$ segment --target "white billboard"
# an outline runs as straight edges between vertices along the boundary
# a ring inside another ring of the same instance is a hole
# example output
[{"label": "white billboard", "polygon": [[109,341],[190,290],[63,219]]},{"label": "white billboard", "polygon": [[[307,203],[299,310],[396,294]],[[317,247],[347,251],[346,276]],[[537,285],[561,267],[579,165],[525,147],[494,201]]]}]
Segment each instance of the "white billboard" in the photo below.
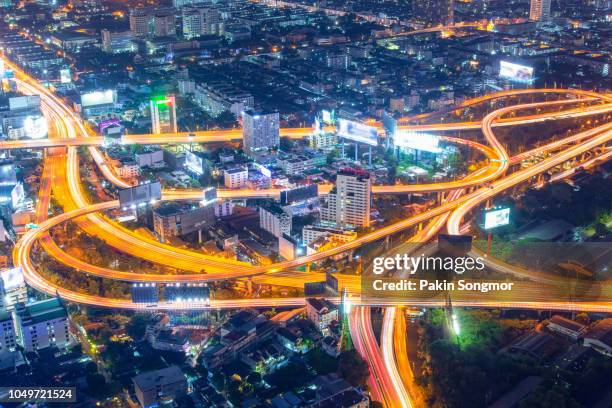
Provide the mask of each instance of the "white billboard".
[{"label": "white billboard", "polygon": [[149,204],[152,204],[161,199],[161,186],[159,182],[154,182],[152,183],[146,183],[134,187],[123,189],[119,191],[119,200],[122,210],[132,209]]},{"label": "white billboard", "polygon": [[271,178],[272,176],[271,170],[270,170],[264,166],[258,163],[253,163],[253,165],[264,177]]},{"label": "white billboard", "polygon": [[508,225],[510,221],[510,208],[502,208],[500,209],[496,209],[490,210],[485,213],[484,229],[491,229],[502,226]]},{"label": "white billboard", "polygon": [[14,110],[25,109],[36,109],[40,107],[40,95],[28,95],[24,96],[10,97],[9,100],[9,108],[12,112]]},{"label": "white billboard", "polygon": [[204,172],[203,159],[192,152],[187,151],[185,157],[185,166],[191,171],[201,176]]},{"label": "white billboard", "polygon": [[340,137],[374,146],[378,146],[378,132],[376,128],[357,122],[344,119],[340,119],[338,123],[338,128],[337,135]]},{"label": "white billboard", "polygon": [[3,284],[5,292],[17,288],[25,283],[21,267],[17,267],[2,271],[0,274]]},{"label": "white billboard", "polygon": [[46,118],[43,116],[27,116],[24,120],[23,125],[26,136],[33,139],[40,139],[46,137],[48,133],[48,124]]},{"label": "white billboard", "polygon": [[321,113],[322,122],[327,125],[331,125],[335,123],[334,111],[324,110],[322,110]]},{"label": "white billboard", "polygon": [[499,76],[513,81],[519,82],[528,83],[533,81],[533,75],[534,71],[533,67],[525,66],[508,62],[501,60],[500,63],[500,67]]},{"label": "white billboard", "polygon": [[65,68],[67,69],[61,69],[60,72],[60,82],[63,84],[71,83],[72,81],[71,72],[69,68]]},{"label": "white billboard", "polygon": [[397,130],[394,136],[394,145],[397,147],[407,148],[435,153],[438,153],[442,150],[439,146],[439,137],[431,134],[402,130]]},{"label": "white billboard", "polygon": [[110,104],[114,104],[117,99],[115,90],[107,90],[103,91],[97,91],[81,94],[81,104],[83,108],[91,106]]}]

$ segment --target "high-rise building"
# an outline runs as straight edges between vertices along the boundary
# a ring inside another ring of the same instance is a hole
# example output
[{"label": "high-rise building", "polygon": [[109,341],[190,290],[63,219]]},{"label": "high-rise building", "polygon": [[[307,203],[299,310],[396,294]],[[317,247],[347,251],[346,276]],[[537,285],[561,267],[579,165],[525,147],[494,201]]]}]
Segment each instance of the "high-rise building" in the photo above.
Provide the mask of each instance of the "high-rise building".
[{"label": "high-rise building", "polygon": [[132,52],[136,51],[136,44],[132,41],[134,37],[132,31],[126,31],[114,32],[107,29],[101,30],[102,44],[102,49],[104,52],[113,54],[127,52]]},{"label": "high-rise building", "polygon": [[0,307],[0,369],[2,370],[14,367],[18,356],[17,345],[17,337],[14,325],[14,322],[10,313],[4,308]]},{"label": "high-rise building", "polygon": [[276,237],[280,237],[284,234],[290,235],[292,227],[292,216],[284,212],[282,208],[276,205],[272,205],[267,207],[260,207],[259,216],[260,214],[260,227],[265,230],[271,233]]},{"label": "high-rise building", "polygon": [[321,221],[343,227],[369,227],[370,223],[371,193],[371,179],[369,173],[361,170],[349,169],[345,169],[338,172],[335,188],[328,194],[326,205],[321,207]]},{"label": "high-rise building", "polygon": [[0,308],[3,307],[10,311],[14,309],[16,304],[27,302],[28,297],[27,294],[27,287],[20,267],[7,269],[0,272]]},{"label": "high-rise building", "polygon": [[17,345],[16,342],[16,334],[14,326],[13,320],[10,313],[4,308],[0,308],[0,356],[4,353],[11,352],[15,350]]},{"label": "high-rise building", "polygon": [[226,169],[224,172],[224,186],[231,189],[242,188],[246,186],[248,182],[248,168],[236,167],[238,168]]},{"label": "high-rise building", "polygon": [[163,8],[147,7],[145,8],[138,8],[130,10],[130,29],[134,37],[157,37],[174,36],[176,33],[176,18],[174,8]]},{"label": "high-rise building", "polygon": [[22,345],[26,352],[30,352],[50,347],[66,348],[70,344],[69,328],[69,324],[66,310],[57,298],[53,298],[24,305],[20,304],[16,310],[16,320]]},{"label": "high-rise building", "polygon": [[530,20],[537,21],[545,21],[550,18],[551,6],[551,0],[531,0],[530,9]]},{"label": "high-rise building", "polygon": [[269,113],[257,113],[251,110],[244,112],[242,116],[243,120],[243,149],[248,154],[261,150],[265,150],[279,146],[280,143],[279,112]]},{"label": "high-rise building", "polygon": [[173,5],[176,9],[180,9],[185,6],[193,5],[198,4],[210,4],[214,3],[210,0],[173,0]]},{"label": "high-rise building", "polygon": [[156,208],[153,212],[153,217],[154,231],[162,242],[166,242],[170,237],[183,236],[193,232],[200,231],[207,226],[213,223],[215,219],[213,203],[202,206],[195,207],[170,203]]},{"label": "high-rise building", "polygon": [[413,0],[412,6],[414,19],[418,22],[422,23],[428,26],[447,25],[453,24],[454,18],[454,0]]},{"label": "high-rise building", "polygon": [[176,115],[176,104],[174,95],[168,95],[161,98],[155,98],[150,101],[151,118],[152,126],[152,134],[171,133],[175,133],[178,131]]},{"label": "high-rise building", "polygon": [[159,370],[143,372],[132,378],[136,397],[141,407],[147,407],[159,405],[159,401],[170,401],[177,396],[187,392],[187,381],[185,376],[178,366],[175,365]]},{"label": "high-rise building", "polygon": [[183,36],[188,39],[205,35],[219,35],[223,33],[221,14],[217,9],[202,5],[190,5],[182,7]]}]

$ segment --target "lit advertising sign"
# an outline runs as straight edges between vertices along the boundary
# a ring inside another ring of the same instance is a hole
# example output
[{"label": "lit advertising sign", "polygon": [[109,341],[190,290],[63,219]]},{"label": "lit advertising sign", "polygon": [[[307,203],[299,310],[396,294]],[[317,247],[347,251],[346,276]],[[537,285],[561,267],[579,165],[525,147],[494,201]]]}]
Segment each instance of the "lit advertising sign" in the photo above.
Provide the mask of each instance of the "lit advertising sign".
[{"label": "lit advertising sign", "polygon": [[99,123],[99,129],[102,134],[107,128],[108,128],[112,126],[120,126],[120,119],[116,118],[105,120]]},{"label": "lit advertising sign", "polygon": [[351,140],[368,144],[374,146],[378,146],[378,132],[376,128],[356,122],[343,119],[339,119],[338,136]]},{"label": "lit advertising sign", "polygon": [[112,90],[107,90],[103,91],[98,91],[81,94],[81,104],[83,108],[91,106],[103,105],[108,104],[114,104],[116,101],[116,91]]},{"label": "lit advertising sign", "polygon": [[512,63],[505,61],[500,61],[500,69],[499,76],[513,81],[519,82],[528,83],[533,81],[533,77],[534,69],[531,67],[521,65]]},{"label": "lit advertising sign", "polygon": [[4,290],[7,291],[17,288],[25,283],[21,267],[15,267],[17,268],[8,269],[4,271],[0,272],[0,275],[3,282]]},{"label": "lit advertising sign", "polygon": [[407,148],[417,150],[425,151],[433,153],[437,153],[441,152],[441,148],[439,146],[439,137],[434,135],[410,131],[399,130],[395,133],[394,140],[394,145],[398,147]]},{"label": "lit advertising sign", "polygon": [[326,110],[322,110],[321,113],[322,122],[325,124],[330,125],[334,124],[335,123],[334,112],[332,111]]},{"label": "lit advertising sign", "polygon": [[192,152],[188,151],[187,150],[185,158],[185,166],[191,171],[199,175],[203,175],[203,159]]},{"label": "lit advertising sign", "polygon": [[61,69],[60,72],[60,82],[63,84],[71,83],[72,81],[72,79],[70,69]]},{"label": "lit advertising sign", "polygon": [[318,117],[315,117],[315,123],[314,128],[315,126],[315,132],[316,134],[320,134],[323,130],[323,124],[319,119]]},{"label": "lit advertising sign", "polygon": [[508,225],[510,221],[510,208],[502,208],[500,209],[496,209],[490,210],[485,212],[484,217],[484,229],[491,229],[502,226]]},{"label": "lit advertising sign", "polygon": [[158,181],[153,183],[148,183],[133,187],[120,190],[119,193],[119,199],[120,205],[123,210],[131,209],[148,204],[153,203],[161,199],[161,185]]},{"label": "lit advertising sign", "polygon": [[393,116],[386,112],[383,112],[382,117],[382,123],[387,133],[387,137],[393,137],[397,129],[397,120],[393,118]]},{"label": "lit advertising sign", "polygon": [[35,139],[40,139],[46,137],[48,133],[48,126],[46,118],[42,116],[35,117],[33,116],[27,116],[24,120],[23,124],[26,136]]},{"label": "lit advertising sign", "polygon": [[256,163],[254,163],[254,167],[264,176],[268,178],[272,178],[272,174],[270,170],[264,166],[260,164]]},{"label": "lit advertising sign", "polygon": [[207,205],[207,204],[215,202],[217,199],[217,191],[215,187],[209,187],[204,189],[203,194],[204,192],[204,200],[203,205]]},{"label": "lit advertising sign", "polygon": [[9,108],[12,112],[14,110],[25,109],[29,109],[38,108],[40,105],[40,95],[27,95],[23,96],[13,97],[9,98]]}]

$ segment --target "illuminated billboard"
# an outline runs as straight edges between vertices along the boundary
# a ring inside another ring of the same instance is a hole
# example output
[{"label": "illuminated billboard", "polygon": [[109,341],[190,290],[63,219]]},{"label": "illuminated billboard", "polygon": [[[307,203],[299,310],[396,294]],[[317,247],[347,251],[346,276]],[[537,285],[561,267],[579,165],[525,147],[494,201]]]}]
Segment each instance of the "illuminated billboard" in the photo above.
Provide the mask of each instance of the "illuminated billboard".
[{"label": "illuminated billboard", "polygon": [[323,123],[327,125],[333,125],[335,122],[335,111],[323,110],[321,112],[321,118]]},{"label": "illuminated billboard", "polygon": [[484,215],[484,229],[491,229],[502,226],[508,225],[510,221],[510,208],[499,208],[486,211]]},{"label": "illuminated billboard", "polygon": [[280,192],[280,201],[281,205],[290,205],[294,203],[301,202],[314,198],[318,197],[318,184],[310,184],[308,185],[302,186],[290,189],[286,189]]},{"label": "illuminated billboard", "polygon": [[113,104],[117,101],[116,91],[112,90],[107,90],[103,91],[97,91],[86,93],[81,94],[81,106],[84,108],[92,106],[111,104]]},{"label": "illuminated billboard", "polygon": [[378,132],[376,128],[357,122],[344,119],[340,119],[338,123],[338,130],[337,135],[340,137],[374,146],[378,146]]},{"label": "illuminated billboard", "polygon": [[178,131],[176,113],[176,106],[175,97],[172,95],[153,98],[150,102],[152,129],[153,134],[170,133]]},{"label": "illuminated billboard", "polygon": [[161,184],[157,181],[152,183],[146,183],[134,187],[123,189],[119,191],[119,197],[120,207],[124,210],[131,209],[153,203],[161,199]]},{"label": "illuminated billboard", "polygon": [[46,137],[48,133],[48,126],[46,118],[43,116],[27,116],[24,120],[23,125],[26,136],[35,139],[40,139]]},{"label": "illuminated billboard", "polygon": [[0,274],[5,291],[8,291],[17,288],[25,283],[21,267],[17,267],[2,271]]},{"label": "illuminated billboard", "polygon": [[271,178],[272,176],[271,170],[262,165],[257,163],[253,163],[253,165],[264,177]]},{"label": "illuminated billboard", "polygon": [[63,84],[71,83],[72,81],[71,72],[69,68],[65,68],[67,69],[61,69],[60,72],[60,82]]},{"label": "illuminated billboard", "polygon": [[500,69],[499,76],[513,81],[518,82],[528,83],[533,81],[533,75],[534,71],[533,67],[525,66],[508,62],[501,60],[500,63]]},{"label": "illuminated billboard", "polygon": [[441,148],[439,146],[439,137],[435,135],[424,133],[415,132],[413,131],[397,130],[394,136],[394,145],[397,147],[407,148],[417,150],[425,151],[433,153],[437,153],[441,152]]},{"label": "illuminated billboard", "polygon": [[384,111],[382,115],[382,123],[384,128],[385,128],[387,135],[387,137],[393,137],[395,133],[397,130],[397,120],[390,114],[385,111]]},{"label": "illuminated billboard", "polygon": [[112,118],[100,122],[99,125],[99,129],[102,134],[105,130],[110,127],[115,126],[121,126],[121,124],[120,119],[116,118]]},{"label": "illuminated billboard", "polygon": [[204,166],[203,159],[197,155],[190,151],[187,151],[185,157],[185,166],[191,171],[201,176],[204,172]]},{"label": "illuminated billboard", "polygon": [[215,187],[208,187],[203,190],[204,198],[203,203],[201,204],[205,205],[216,202],[217,200],[217,191]]},{"label": "illuminated billboard", "polygon": [[40,107],[40,95],[24,95],[26,96],[9,97],[9,108],[12,112],[14,110],[27,109],[36,109]]}]

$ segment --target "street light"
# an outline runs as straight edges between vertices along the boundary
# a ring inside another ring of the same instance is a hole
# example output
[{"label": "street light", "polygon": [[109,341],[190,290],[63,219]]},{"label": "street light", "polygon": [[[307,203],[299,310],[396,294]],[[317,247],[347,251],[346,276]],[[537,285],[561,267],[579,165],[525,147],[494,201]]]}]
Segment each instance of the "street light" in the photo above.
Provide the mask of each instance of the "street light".
[{"label": "street light", "polygon": [[460,333],[460,327],[458,319],[458,317],[456,314],[452,314],[451,318],[452,322],[452,328],[456,336],[458,337]]}]

